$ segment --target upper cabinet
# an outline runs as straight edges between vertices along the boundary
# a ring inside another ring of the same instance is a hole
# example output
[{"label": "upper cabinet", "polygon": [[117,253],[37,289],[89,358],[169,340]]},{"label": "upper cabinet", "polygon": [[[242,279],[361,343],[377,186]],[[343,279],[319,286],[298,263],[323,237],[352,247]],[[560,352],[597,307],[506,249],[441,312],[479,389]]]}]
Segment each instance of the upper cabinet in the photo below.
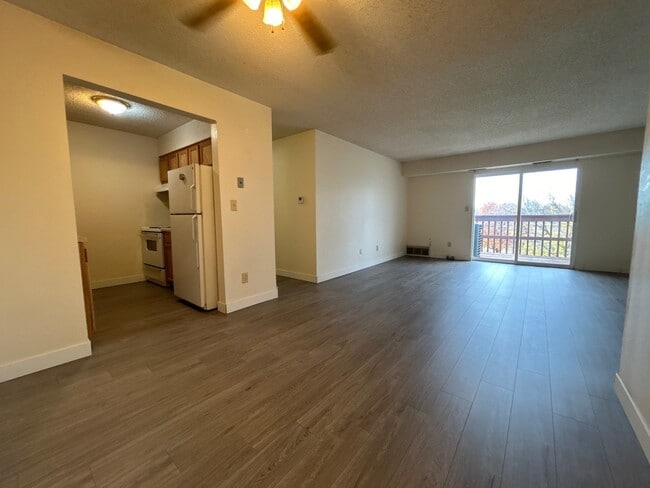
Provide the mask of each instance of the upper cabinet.
[{"label": "upper cabinet", "polygon": [[211,139],[207,139],[159,157],[159,165],[160,179],[161,183],[168,183],[168,178],[167,171],[192,164],[212,165],[212,160]]},{"label": "upper cabinet", "polygon": [[208,140],[201,141],[198,145],[200,149],[201,164],[212,165],[212,160],[211,139],[206,139]]}]

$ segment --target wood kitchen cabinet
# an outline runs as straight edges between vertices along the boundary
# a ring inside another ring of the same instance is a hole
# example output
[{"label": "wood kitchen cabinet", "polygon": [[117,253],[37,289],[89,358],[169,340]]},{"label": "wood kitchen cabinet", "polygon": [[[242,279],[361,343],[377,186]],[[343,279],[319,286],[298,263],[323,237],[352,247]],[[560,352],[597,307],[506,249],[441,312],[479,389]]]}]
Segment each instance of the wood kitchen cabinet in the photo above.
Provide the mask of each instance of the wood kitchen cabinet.
[{"label": "wood kitchen cabinet", "polygon": [[189,165],[188,148],[184,148],[177,151],[175,152],[178,156],[178,167],[183,167]]},{"label": "wood kitchen cabinet", "polygon": [[188,150],[189,164],[200,164],[200,149],[199,144],[196,144],[189,147]]},{"label": "wood kitchen cabinet", "polygon": [[201,163],[199,164],[208,165],[213,165],[212,157],[211,144],[211,140],[207,139],[199,143]]},{"label": "wood kitchen cabinet", "polygon": [[166,277],[167,284],[173,288],[173,273],[172,250],[172,245],[171,230],[162,230],[163,238],[163,242],[164,258]]},{"label": "wood kitchen cabinet", "polygon": [[88,337],[92,341],[95,331],[95,324],[94,309],[90,275],[88,261],[88,256],[87,249],[84,242],[80,241],[78,243],[82,283]]},{"label": "wood kitchen cabinet", "polygon": [[212,156],[211,139],[207,139],[172,152],[159,157],[160,183],[168,183],[168,178],[167,171],[192,164],[213,165]]},{"label": "wood kitchen cabinet", "polygon": [[168,168],[169,170],[176,169],[179,167],[179,155],[177,151],[174,152],[169,154],[168,157]]},{"label": "wood kitchen cabinet", "polygon": [[169,169],[168,159],[169,161],[169,159],[167,155],[163,156],[159,156],[159,168],[160,182],[163,183],[167,183],[168,181],[168,175],[167,173]]}]

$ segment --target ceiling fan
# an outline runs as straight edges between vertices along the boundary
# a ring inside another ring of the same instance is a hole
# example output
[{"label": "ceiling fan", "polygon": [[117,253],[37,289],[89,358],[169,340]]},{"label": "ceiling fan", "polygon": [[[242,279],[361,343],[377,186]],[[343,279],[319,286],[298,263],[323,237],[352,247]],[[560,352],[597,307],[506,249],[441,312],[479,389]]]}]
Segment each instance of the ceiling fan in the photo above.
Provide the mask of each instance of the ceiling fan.
[{"label": "ceiling fan", "polygon": [[[336,43],[332,37],[316,17],[301,0],[242,0],[251,10],[258,10],[264,1],[263,17],[262,21],[273,28],[284,25],[284,10],[295,20],[318,55],[327,54],[335,49]],[[212,0],[210,4],[182,18],[181,21],[190,28],[201,29],[209,22],[218,18],[226,11],[236,4],[239,0]]]}]

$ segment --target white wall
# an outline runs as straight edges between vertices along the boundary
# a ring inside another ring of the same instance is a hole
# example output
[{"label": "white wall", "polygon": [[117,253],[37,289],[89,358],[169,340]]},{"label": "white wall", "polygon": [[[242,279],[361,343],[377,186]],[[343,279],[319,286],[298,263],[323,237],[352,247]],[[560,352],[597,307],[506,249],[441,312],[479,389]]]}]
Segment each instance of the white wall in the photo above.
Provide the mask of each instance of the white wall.
[{"label": "white wall", "polygon": [[[77,246],[72,183],[63,92],[63,76],[66,75],[218,122],[218,141],[213,139],[215,166],[219,275],[219,300],[222,309],[233,310],[276,297],[273,207],[271,113],[269,108],[11,5],[0,0],[0,65],[10,68],[11,76],[3,76],[0,103],[3,108],[0,130],[3,152],[0,185],[1,233],[0,274],[0,381],[89,354]],[[237,176],[246,177],[247,189],[239,190],[235,185]],[[238,212],[229,211],[230,199],[239,199]],[[242,285],[240,274],[246,270],[250,281]]]},{"label": "white wall", "polygon": [[578,210],[575,243],[575,269],[627,273],[630,269],[636,207],[636,198],[639,178],[640,154],[634,154],[581,160],[579,164],[581,173],[581,189],[578,202]]},{"label": "white wall", "polygon": [[[646,131],[645,144],[642,158],[632,262],[628,292],[628,297],[619,372],[616,379],[617,394],[636,433],[647,457],[650,462],[650,289],[650,131]],[[650,113],[646,127],[650,127]]]},{"label": "white wall", "polygon": [[158,155],[163,155],[193,144],[211,137],[211,124],[197,120],[192,120],[161,136],[158,140]]},{"label": "white wall", "polygon": [[588,158],[610,155],[617,155],[640,152],[643,146],[644,128],[637,128],[550,141],[492,150],[405,162],[402,167],[402,171],[405,176],[422,176],[484,168],[494,168],[519,164],[548,161],[558,161],[571,160],[577,157]]},{"label": "white wall", "polygon": [[[549,164],[549,169],[574,165],[580,168],[581,182],[577,204],[577,222],[575,244],[575,268],[584,270],[628,273],[630,264],[640,159],[640,151],[626,154],[585,158],[573,162]],[[471,251],[471,235],[472,229],[471,212],[464,212],[465,205],[473,206],[473,172],[464,170],[452,173],[444,173],[428,176],[412,176],[409,180],[407,241],[413,245],[426,245],[431,238],[433,258],[453,255],[458,259],[469,259]],[[519,159],[528,157],[519,148],[515,148]],[[518,165],[512,165],[513,171],[519,171]],[[446,247],[451,240],[452,248]]]},{"label": "white wall", "polygon": [[[449,255],[462,260],[471,260],[472,215],[474,175],[467,172],[408,178],[408,193],[407,244],[427,246],[431,242],[431,257],[444,258]],[[451,241],[451,247],[447,246]]]},{"label": "white wall", "polygon": [[400,164],[396,161],[319,131],[315,131],[316,151],[316,215],[317,237],[317,272],[319,282],[404,255],[406,242],[406,180],[402,177]]},{"label": "white wall", "polygon": [[154,187],[159,185],[157,139],[74,122],[68,122],[68,132],[77,232],[87,239],[91,280],[94,288],[134,282],[143,280],[140,227],[147,225],[169,225],[169,209],[154,193]]},{"label": "white wall", "polygon": [[[315,131],[312,130],[273,141],[275,230],[276,240],[276,265],[278,275],[314,282],[317,282],[316,255],[316,200],[315,177]],[[298,204],[298,196],[304,197],[304,204]]]}]

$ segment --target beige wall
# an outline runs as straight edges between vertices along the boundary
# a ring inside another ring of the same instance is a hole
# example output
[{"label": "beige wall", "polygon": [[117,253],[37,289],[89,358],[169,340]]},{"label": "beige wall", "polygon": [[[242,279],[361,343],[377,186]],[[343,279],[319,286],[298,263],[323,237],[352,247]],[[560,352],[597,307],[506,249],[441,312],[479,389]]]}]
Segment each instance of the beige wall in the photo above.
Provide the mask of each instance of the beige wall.
[{"label": "beige wall", "polygon": [[[580,168],[580,184],[577,206],[577,221],[575,243],[575,268],[585,270],[628,273],[630,264],[640,159],[640,152],[602,157],[587,158],[571,163],[559,163],[549,164],[549,169],[574,165]],[[464,211],[466,205],[473,207],[473,171],[464,171],[428,176],[409,177],[407,241],[413,245],[426,245],[431,238],[433,258],[453,255],[458,259],[469,259],[471,251],[472,214]],[[452,242],[452,248],[447,247],[447,242]],[[513,171],[521,169],[513,165]]]},{"label": "beige wall", "polygon": [[406,180],[402,177],[400,164],[396,161],[319,131],[315,131],[316,149],[316,212],[317,234],[317,272],[319,282],[405,255],[406,241]]},{"label": "beige wall", "polygon": [[578,204],[577,226],[575,240],[575,269],[627,273],[630,269],[636,207],[636,196],[638,187],[640,160],[640,153],[627,155],[605,157],[580,161],[581,174],[580,183],[581,189]]},{"label": "beige wall", "polygon": [[[269,108],[154,62],[0,1],[0,64],[10,70],[12,76],[3,76],[0,97],[3,114],[0,124],[3,151],[0,195],[2,247],[0,287],[3,291],[0,310],[0,380],[13,377],[89,354],[77,251],[73,193],[63,92],[63,76],[67,75],[217,122],[219,139],[213,142],[213,152],[219,164],[213,167],[216,184],[220,308],[232,310],[276,297],[272,170],[271,112]],[[237,176],[246,177],[247,189],[239,190],[236,186]],[[229,212],[230,199],[239,199],[238,212]],[[242,285],[240,274],[246,270],[250,281]]]},{"label": "beige wall", "polygon": [[[315,165],[315,131],[311,130],[302,133],[273,141],[274,179],[275,229],[276,241],[276,261],[277,273],[282,276],[286,276],[313,282],[317,282],[316,257],[316,214]],[[304,204],[298,204],[298,196],[304,197]]]},{"label": "beige wall", "polygon": [[[444,258],[449,255],[462,260],[471,260],[472,215],[474,175],[470,172],[463,172],[429,176],[408,178],[408,195],[407,244],[413,245],[431,246],[431,257]],[[451,247],[447,246],[451,241]]]},{"label": "beige wall", "polygon": [[[642,158],[632,262],[628,292],[628,298],[619,373],[616,380],[617,393],[647,457],[650,461],[650,283],[650,131],[646,131],[645,144]],[[650,111],[647,126],[650,126]]]},{"label": "beige wall", "polygon": [[161,136],[158,140],[158,154],[163,155],[211,137],[211,124],[197,120],[193,120]]},{"label": "beige wall", "polygon": [[422,176],[484,168],[491,168],[536,162],[573,160],[577,157],[592,157],[623,154],[640,152],[643,145],[644,128],[637,128],[576,137],[492,150],[405,162],[402,166],[402,171],[405,176]]},{"label": "beige wall", "polygon": [[157,140],[151,138],[74,122],[68,122],[68,134],[77,231],[79,235],[86,237],[92,285],[96,288],[134,282],[143,280],[140,227],[147,225],[169,225],[169,209],[153,190],[159,184]]}]

